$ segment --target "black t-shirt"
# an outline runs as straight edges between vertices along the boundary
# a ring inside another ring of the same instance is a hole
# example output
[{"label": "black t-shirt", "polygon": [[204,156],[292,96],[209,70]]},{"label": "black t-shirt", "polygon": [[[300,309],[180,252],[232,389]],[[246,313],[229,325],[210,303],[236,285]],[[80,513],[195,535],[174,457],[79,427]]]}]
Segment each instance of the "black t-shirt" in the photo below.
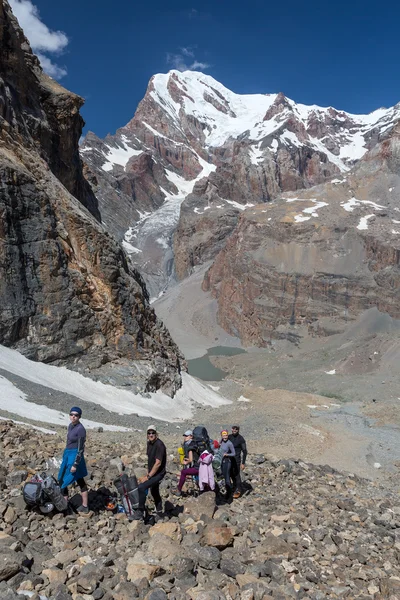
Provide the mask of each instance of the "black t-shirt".
[{"label": "black t-shirt", "polygon": [[148,469],[148,472],[150,472],[154,465],[157,458],[162,462],[156,474],[165,474],[166,468],[166,447],[164,443],[160,439],[156,439],[153,443],[151,442],[147,442]]}]

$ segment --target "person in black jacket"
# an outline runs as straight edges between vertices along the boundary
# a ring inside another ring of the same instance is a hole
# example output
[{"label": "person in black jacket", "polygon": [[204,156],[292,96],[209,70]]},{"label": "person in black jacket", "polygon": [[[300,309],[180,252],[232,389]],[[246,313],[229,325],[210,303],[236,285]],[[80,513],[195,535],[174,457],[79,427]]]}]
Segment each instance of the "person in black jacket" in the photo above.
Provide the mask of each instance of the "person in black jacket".
[{"label": "person in black jacket", "polygon": [[236,469],[234,470],[235,480],[235,491],[233,497],[235,499],[240,497],[243,491],[242,487],[241,474],[241,470],[245,470],[245,464],[247,455],[247,451],[246,442],[244,438],[240,433],[240,425],[232,425],[232,432],[229,436],[229,439],[232,443],[234,447],[235,451],[235,463]]},{"label": "person in black jacket", "polygon": [[139,507],[134,513],[133,520],[143,520],[145,512],[146,490],[150,489],[155,504],[156,512],[162,514],[162,501],[159,489],[159,484],[166,474],[166,465],[167,457],[165,444],[159,439],[155,425],[150,425],[147,429],[147,446],[148,468],[148,473],[139,480],[138,493],[139,491]]}]

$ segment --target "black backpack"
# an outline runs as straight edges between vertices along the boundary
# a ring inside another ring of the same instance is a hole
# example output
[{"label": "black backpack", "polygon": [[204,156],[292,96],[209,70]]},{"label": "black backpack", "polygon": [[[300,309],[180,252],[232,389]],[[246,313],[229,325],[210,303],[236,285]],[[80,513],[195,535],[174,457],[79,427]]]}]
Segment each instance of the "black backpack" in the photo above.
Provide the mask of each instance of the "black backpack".
[{"label": "black backpack", "polygon": [[195,447],[197,452],[201,456],[202,452],[207,451],[213,454],[214,450],[212,442],[208,434],[206,427],[202,425],[193,428],[193,438],[192,442]]},{"label": "black backpack", "polygon": [[29,508],[38,507],[45,502],[42,482],[33,480],[24,484],[23,491],[23,497],[26,504]]},{"label": "black backpack", "polygon": [[129,519],[132,519],[134,511],[139,508],[139,499],[138,482],[135,473],[129,477],[127,473],[123,472],[114,481],[114,485],[116,488],[121,502]]},{"label": "black backpack", "polygon": [[68,501],[66,497],[64,497],[56,479],[52,476],[44,472],[43,473],[34,475],[31,480],[25,483],[23,489],[23,497],[26,504],[29,508],[39,508],[44,513],[51,512],[55,507],[60,513],[68,509]]}]

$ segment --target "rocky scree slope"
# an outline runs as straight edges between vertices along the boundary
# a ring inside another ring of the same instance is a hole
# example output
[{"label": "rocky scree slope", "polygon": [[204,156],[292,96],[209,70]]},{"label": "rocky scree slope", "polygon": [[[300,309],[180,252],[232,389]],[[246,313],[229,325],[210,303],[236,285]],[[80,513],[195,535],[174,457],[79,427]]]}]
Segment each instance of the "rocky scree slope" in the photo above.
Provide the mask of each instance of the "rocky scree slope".
[{"label": "rocky scree slope", "polygon": [[0,343],[18,349],[31,359],[68,365],[106,379],[109,371],[118,364],[121,368],[115,372],[117,383],[136,383],[139,388],[153,390],[160,387],[172,395],[180,385],[180,355],[168,332],[158,320],[149,305],[147,291],[139,273],[130,266],[122,248],[102,227],[96,199],[83,175],[78,146],[83,124],[79,111],[82,99],[66,90],[43,73],[6,1],[0,0],[0,241]]},{"label": "rocky scree slope", "polygon": [[[15,600],[29,596],[36,600],[130,600],[137,598],[148,600],[287,600],[291,598],[395,600],[400,595],[400,503],[396,494],[350,474],[338,472],[327,466],[317,466],[297,460],[272,461],[261,455],[249,455],[245,475],[253,492],[230,504],[220,503],[216,508],[214,494],[209,492],[195,498],[176,499],[171,493],[179,468],[177,459],[169,463],[169,471],[161,486],[166,513],[153,525],[128,521],[125,515],[102,511],[88,518],[71,514],[42,515],[26,509],[21,492],[24,480],[63,449],[63,440],[57,436],[48,436],[4,421],[0,426],[0,593],[2,600]],[[90,489],[110,485],[121,456],[139,474],[143,465],[144,445],[132,436],[112,439],[103,434],[90,434],[87,447]]]},{"label": "rocky scree slope", "polygon": [[322,185],[306,190],[285,194],[270,204],[249,209],[243,213],[236,229],[206,275],[202,289],[211,289],[214,296],[218,298],[218,318],[221,325],[229,332],[240,337],[245,344],[263,346],[268,344],[271,338],[286,337],[295,341],[303,324],[310,334],[328,334],[342,330],[347,322],[363,311],[372,307],[395,318],[400,316],[400,126],[398,123],[350,172]]},{"label": "rocky scree slope", "polygon": [[236,224],[240,213],[246,205],[270,201],[282,192],[310,187],[347,170],[391,128],[400,115],[400,106],[378,110],[368,115],[353,115],[335,109],[298,104],[281,94],[238,95],[232,92],[211,77],[201,73],[173,71],[153,76],[133,118],[126,126],[102,140],[90,132],[81,148],[81,154],[86,166],[86,175],[99,199],[101,215],[110,231],[124,239],[133,262],[141,267],[153,295],[167,285],[174,276],[174,259],[177,278],[182,279],[197,265],[215,256]]}]

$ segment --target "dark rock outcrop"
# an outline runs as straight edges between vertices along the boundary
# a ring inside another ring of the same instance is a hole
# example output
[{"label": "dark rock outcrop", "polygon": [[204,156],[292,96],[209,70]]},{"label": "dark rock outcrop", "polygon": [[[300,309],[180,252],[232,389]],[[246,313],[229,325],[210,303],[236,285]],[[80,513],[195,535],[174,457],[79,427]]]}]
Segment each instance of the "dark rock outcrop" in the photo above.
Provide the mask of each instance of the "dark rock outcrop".
[{"label": "dark rock outcrop", "polygon": [[[149,305],[147,292],[140,274],[129,265],[126,255],[115,239],[106,232],[100,223],[96,198],[83,176],[78,147],[83,121],[78,112],[83,99],[65,90],[43,73],[6,1],[0,0],[0,250],[0,343],[16,348],[31,358],[42,361],[67,364],[79,370],[89,370],[91,374],[99,376],[115,361],[124,365],[126,377],[121,377],[121,383],[130,384],[134,372],[140,389],[156,389],[160,387],[173,394],[180,385],[180,355],[168,332],[158,320]],[[139,367],[131,361],[141,361]]]}]

